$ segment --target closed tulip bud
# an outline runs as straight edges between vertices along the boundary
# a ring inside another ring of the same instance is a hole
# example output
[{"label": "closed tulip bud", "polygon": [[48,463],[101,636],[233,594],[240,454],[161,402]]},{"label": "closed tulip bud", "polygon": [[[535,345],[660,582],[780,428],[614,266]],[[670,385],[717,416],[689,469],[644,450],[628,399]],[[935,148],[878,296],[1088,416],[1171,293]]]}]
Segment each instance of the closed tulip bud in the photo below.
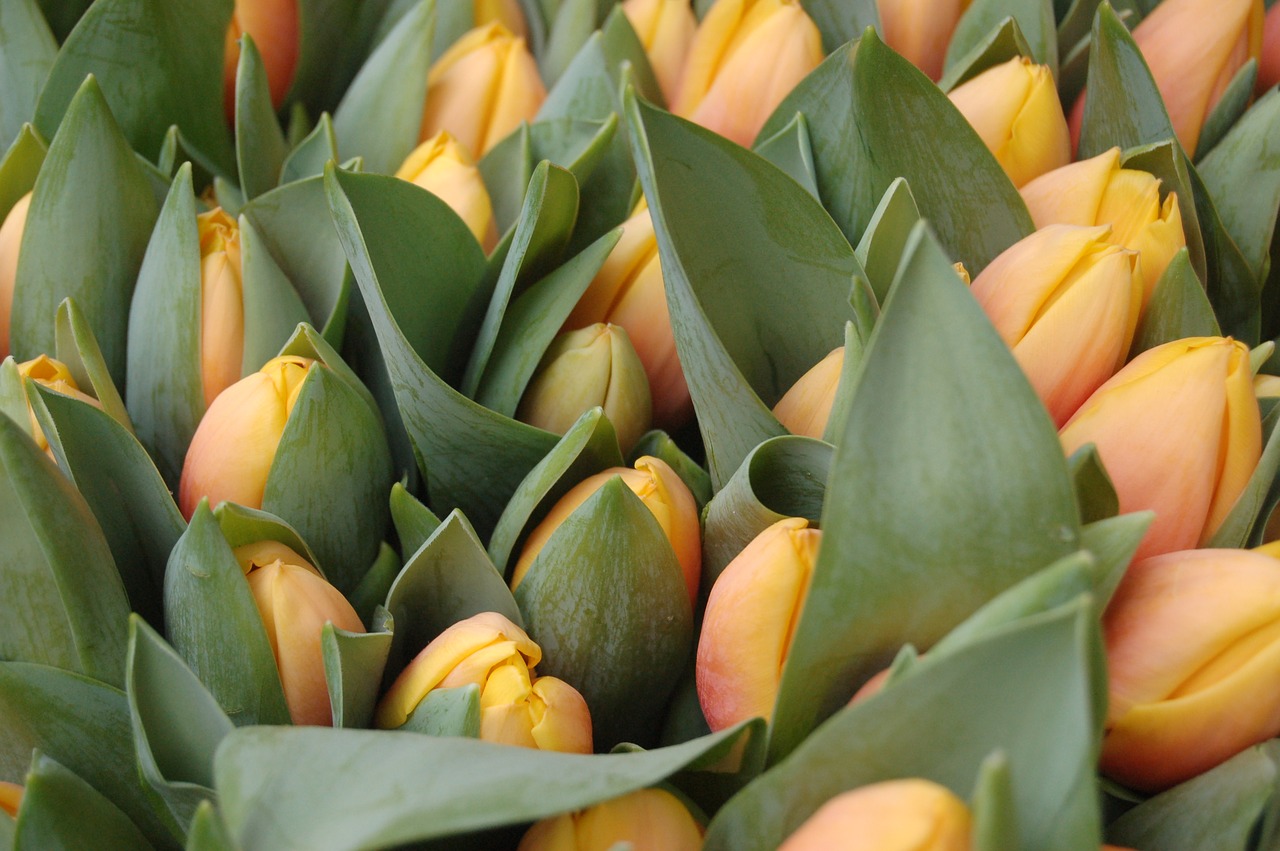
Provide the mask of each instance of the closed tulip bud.
[{"label": "closed tulip bud", "polygon": [[241,378],[244,346],[244,307],[240,237],[237,222],[219,208],[197,216],[201,258],[201,375],[206,406],[211,404],[218,394]]},{"label": "closed tulip bud", "polygon": [[0,226],[0,360],[10,355],[10,335],[11,313],[14,295],[19,252],[28,211],[32,195],[28,192],[14,204]]},{"label": "closed tulip bud", "polygon": [[492,22],[469,31],[455,42],[432,66],[428,79],[428,91],[419,139],[426,140],[443,130],[448,132],[474,157],[480,157],[523,122],[534,118],[547,94],[536,64],[523,39],[513,35],[502,23]]},{"label": "closed tulip bud", "polygon": [[1130,566],[1103,618],[1110,696],[1101,760],[1102,772],[1122,783],[1144,791],[1158,791],[1194,777],[1252,745],[1280,736],[1280,560],[1255,552],[1240,550],[1189,550],[1138,561]]},{"label": "closed tulip bud", "polygon": [[0,781],[0,809],[15,818],[21,803],[25,788],[15,783]]},{"label": "closed tulip bud", "polygon": [[691,601],[696,601],[701,572],[702,553],[700,523],[697,504],[690,490],[670,466],[660,459],[650,456],[643,456],[635,462],[635,469],[618,467],[609,469],[583,480],[566,493],[529,535],[513,570],[510,583],[513,590],[518,586],[535,559],[552,535],[570,514],[614,476],[619,476],[631,491],[637,495],[658,521],[672,547],[684,575],[686,587]]},{"label": "closed tulip bud", "polygon": [[773,414],[791,433],[821,439],[825,431],[838,387],[844,363],[844,346],[833,350],[800,378],[783,396],[773,408]]},{"label": "closed tulip bud", "polygon": [[1068,455],[1087,443],[1094,443],[1117,492],[1121,513],[1152,509],[1157,515],[1137,551],[1136,559],[1204,545],[1217,531],[1249,481],[1261,453],[1261,424],[1258,404],[1254,395],[1248,347],[1229,338],[1208,337],[1177,340],[1143,352],[1105,383],[1084,404],[1061,431],[1061,440]]},{"label": "closed tulip bud", "polygon": [[665,99],[670,103],[674,101],[684,64],[698,24],[688,0],[623,0],[622,10],[642,43]]},{"label": "closed tulip bud", "polygon": [[947,788],[927,780],[913,778],[875,783],[840,794],[823,805],[779,847],[779,851],[968,851],[971,847],[972,819],[966,804]]},{"label": "closed tulip bud", "polygon": [[202,497],[208,497],[212,506],[228,500],[253,508],[261,508],[268,475],[292,408],[313,361],[303,357],[283,356],[272,359],[259,370],[230,386],[212,402],[198,426],[186,455],[179,486],[179,506],[184,516],[190,518]]},{"label": "closed tulip bud", "polygon": [[[24,381],[34,381],[63,395],[75,398],[99,408],[101,404],[97,399],[81,391],[66,365],[62,362],[42,354],[35,359],[18,364],[18,374]],[[31,435],[34,441],[41,450],[53,457],[48,441],[28,400],[27,408]]]},{"label": "closed tulip bud", "polygon": [[559,335],[547,350],[519,405],[517,419],[558,434],[564,434],[583,413],[597,406],[602,407],[616,430],[620,446],[625,453],[649,430],[651,419],[651,399],[644,368],[625,331],[617,325],[597,323],[591,326]]},{"label": "closed tulip bud", "polygon": [[770,719],[794,631],[806,598],[822,535],[803,518],[788,518],[778,521],[756,536],[718,577],[709,595],[697,651],[695,672],[698,697],[706,719],[713,732],[754,717]]},{"label": "closed tulip bud", "polygon": [[526,832],[516,851],[607,851],[624,845],[634,851],[698,851],[703,845],[703,830],[680,800],[665,790],[653,788],[639,790],[577,812],[562,814],[536,823]]},{"label": "closed tulip bud", "polygon": [[226,35],[224,58],[224,88],[228,114],[233,114],[237,67],[239,60],[238,40],[242,34],[249,34],[261,55],[273,106],[280,107],[291,85],[298,57],[300,36],[297,0],[236,0],[232,20]]},{"label": "closed tulip bud", "polygon": [[591,719],[585,700],[573,687],[553,677],[535,677],[532,671],[541,658],[541,649],[524,631],[499,613],[483,612],[451,626],[428,644],[397,678],[377,708],[376,725],[387,730],[402,726],[430,691],[476,685],[480,691],[480,738],[487,741],[562,752],[592,753]]},{"label": "closed tulip bud", "polygon": [[396,177],[414,184],[438,196],[464,221],[477,240],[488,252],[496,244],[497,238],[490,196],[478,169],[468,152],[446,131],[442,131],[415,148],[396,173]]},{"label": "closed tulip bud", "polygon": [[1047,66],[1035,64],[1023,57],[1015,57],[980,74],[951,91],[949,98],[969,122],[998,161],[1015,186],[1020,187],[1041,175],[1067,164],[1071,158],[1070,137],[1052,74]]},{"label": "closed tulip bud", "polygon": [[1119,147],[1092,158],[1058,168],[1039,177],[1022,187],[1021,193],[1037,229],[1056,224],[1083,226],[1109,225],[1111,230],[1107,240],[1113,244],[1138,252],[1143,280],[1143,304],[1148,301],[1159,279],[1174,256],[1186,243],[1177,194],[1169,193],[1162,204],[1160,200],[1160,180],[1147,172],[1121,168]]},{"label": "closed tulip bud", "polygon": [[688,55],[673,111],[744,146],[750,145],[772,112],[791,90],[824,59],[819,30],[797,0],[716,0],[698,27]]},{"label": "closed tulip bud", "polygon": [[646,206],[624,223],[622,236],[564,324],[566,328],[581,328],[597,322],[611,323],[624,329],[644,368],[650,390],[653,425],[670,431],[686,423],[692,414],[692,402],[678,355],[670,321],[662,272],[652,220]]},{"label": "closed tulip bud", "polygon": [[942,75],[947,49],[960,18],[971,0],[876,0],[885,43],[903,56],[936,82]]},{"label": "closed tulip bud", "polygon": [[1280,6],[1273,5],[1266,13],[1264,25],[1259,68],[1255,91],[1260,94],[1280,82]]},{"label": "closed tulip bud", "polygon": [[1057,426],[1061,427],[1090,395],[1125,363],[1141,310],[1142,284],[1136,254],[1109,243],[1109,227],[1084,228],[1067,225],[1051,225],[1026,237],[1002,253],[975,279],[970,290],[1010,349]]},{"label": "closed tulip bud", "polygon": [[306,559],[284,544],[274,541],[262,541],[236,548],[234,553],[244,571],[265,628],[279,672],[287,705],[293,724],[331,726],[332,716],[321,642],[322,630],[327,622],[348,632],[365,633],[364,626],[351,605]]}]

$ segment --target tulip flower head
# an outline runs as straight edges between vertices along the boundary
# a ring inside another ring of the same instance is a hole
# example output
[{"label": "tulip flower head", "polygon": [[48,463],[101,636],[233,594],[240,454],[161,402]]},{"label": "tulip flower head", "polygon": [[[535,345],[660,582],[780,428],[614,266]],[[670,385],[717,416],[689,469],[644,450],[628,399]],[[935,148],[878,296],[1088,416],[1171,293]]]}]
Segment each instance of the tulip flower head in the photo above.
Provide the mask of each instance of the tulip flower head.
[{"label": "tulip flower head", "polygon": [[225,41],[224,62],[224,88],[228,115],[233,115],[237,67],[239,60],[238,40],[243,33],[250,35],[261,56],[273,105],[278,108],[282,103],[291,85],[298,57],[300,36],[297,0],[235,0],[235,8]]},{"label": "tulip flower head", "polygon": [[640,40],[666,101],[672,103],[678,92],[678,86],[685,61],[697,27],[697,22],[689,0],[624,0],[621,8]]},{"label": "tulip flower head", "polygon": [[480,688],[481,740],[545,750],[588,754],[592,752],[592,731],[589,711],[584,699],[572,686],[554,677],[536,677],[532,671],[541,658],[541,649],[522,629],[497,612],[483,612],[451,626],[427,645],[397,678],[377,707],[376,726],[386,729],[401,727],[431,691],[473,685]]},{"label": "tulip flower head", "polygon": [[654,515],[670,543],[683,572],[691,602],[696,602],[701,572],[702,557],[700,523],[697,505],[692,493],[672,468],[659,458],[644,456],[635,462],[635,468],[611,468],[587,478],[567,492],[528,536],[511,575],[510,584],[513,591],[519,585],[536,558],[553,534],[570,514],[615,476],[619,476]]},{"label": "tulip flower head", "polygon": [[1259,95],[1268,89],[1280,82],[1280,6],[1273,5],[1267,11],[1264,23],[1261,52],[1258,75],[1255,90]]},{"label": "tulip flower head", "polygon": [[698,646],[695,670],[698,698],[709,726],[716,731],[754,717],[770,719],[793,635],[806,599],[822,535],[803,518],[785,518],[770,526],[754,538],[717,578],[709,596]]},{"label": "tulip flower head", "polygon": [[935,81],[942,76],[947,49],[960,18],[970,4],[970,0],[877,0],[884,42]]},{"label": "tulip flower head", "polygon": [[517,847],[517,851],[607,851],[623,844],[635,851],[697,851],[702,848],[703,829],[680,800],[663,789],[651,788],[636,791],[577,812],[563,814],[539,821],[528,830]]},{"label": "tulip flower head", "polygon": [[[99,400],[81,391],[67,366],[62,362],[42,354],[36,358],[17,365],[19,376],[25,381],[34,381],[63,395],[78,399],[101,409]],[[53,458],[49,443],[28,400],[27,408],[31,435],[37,447]]]},{"label": "tulip flower head", "polygon": [[5,781],[0,781],[0,809],[15,819],[24,793],[24,786]]},{"label": "tulip flower head", "polygon": [[394,176],[412,183],[436,195],[457,213],[487,252],[496,244],[497,238],[490,196],[478,169],[468,152],[446,131],[442,131],[416,147]]},{"label": "tulip flower head", "polygon": [[844,364],[844,346],[834,349],[806,373],[786,392],[773,409],[773,415],[792,433],[822,439],[831,413]]},{"label": "tulip flower head", "polygon": [[823,805],[779,847],[779,851],[968,851],[971,847],[972,819],[966,804],[948,789],[931,781],[913,778],[875,783],[836,796]]},{"label": "tulip flower head", "polygon": [[1052,74],[1047,66],[1037,65],[1022,57],[1016,57],[1006,62],[992,67],[952,90],[949,95],[952,102],[970,123],[1005,171],[1015,186],[1020,187],[1041,175],[1067,164],[1071,158],[1070,137]]},{"label": "tulip flower head", "polygon": [[1159,791],[1199,775],[1246,748],[1280,735],[1280,560],[1260,553],[1241,550],[1206,549],[1175,552],[1135,562],[1129,569],[1103,617],[1110,696],[1101,760],[1102,772],[1124,784],[1148,792]]},{"label": "tulip flower head", "polygon": [[824,58],[819,30],[797,0],[716,0],[698,27],[690,48],[677,97],[672,101],[673,111],[744,146],[750,145],[774,109]]},{"label": "tulip flower head", "polygon": [[197,217],[201,259],[201,371],[205,405],[211,404],[218,394],[241,378],[244,344],[244,308],[240,238],[237,222],[219,207]]},{"label": "tulip flower head", "polygon": [[1087,443],[1095,444],[1118,494],[1121,514],[1150,508],[1157,514],[1136,554],[1135,559],[1204,545],[1215,534],[1247,484],[1261,454],[1261,424],[1258,404],[1254,395],[1248,347],[1229,338],[1210,337],[1175,340],[1142,353],[1105,383],[1084,403],[1059,434],[1068,455]]},{"label": "tulip flower head", "polygon": [[332,716],[321,642],[322,630],[327,622],[348,632],[365,633],[364,626],[351,605],[306,559],[289,547],[276,541],[267,540],[235,548],[234,553],[245,573],[274,655],[291,718],[295,725],[331,726]]},{"label": "tulip flower head", "polygon": [[15,289],[19,252],[32,195],[29,191],[15,203],[0,225],[0,359],[9,356],[11,347],[10,338],[11,312]]}]

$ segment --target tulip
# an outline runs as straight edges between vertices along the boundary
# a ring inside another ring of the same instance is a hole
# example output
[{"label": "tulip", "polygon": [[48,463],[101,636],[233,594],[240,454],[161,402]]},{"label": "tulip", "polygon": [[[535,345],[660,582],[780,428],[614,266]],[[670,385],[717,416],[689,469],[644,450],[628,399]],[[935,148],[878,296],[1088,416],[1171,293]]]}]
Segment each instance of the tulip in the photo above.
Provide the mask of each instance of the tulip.
[{"label": "tulip", "polygon": [[744,146],[749,145],[777,106],[794,87],[824,59],[820,32],[797,0],[716,0],[698,27],[690,48],[677,97],[673,100],[673,111]]},{"label": "tulip", "polygon": [[980,74],[951,91],[948,97],[970,123],[1016,186],[1020,187],[1041,175],[1067,164],[1071,158],[1070,136],[1052,75],[1047,66],[1037,65],[1022,57],[1015,57]]},{"label": "tulip", "polygon": [[1061,430],[1061,440],[1068,455],[1087,443],[1094,443],[1116,489],[1121,513],[1152,509],[1157,514],[1134,558],[1141,558],[1203,545],[1214,535],[1245,488],[1261,454],[1261,427],[1259,409],[1253,390],[1248,347],[1229,338],[1207,337],[1178,340],[1145,351],[1099,388]]},{"label": "tulip", "polygon": [[1140,253],[1145,305],[1172,258],[1186,243],[1177,194],[1170,192],[1161,204],[1159,192],[1161,180],[1146,172],[1120,167],[1120,148],[1114,148],[1098,156],[1048,172],[1022,187],[1021,193],[1037,229],[1056,224],[1084,226],[1111,225],[1110,243]]},{"label": "tulip", "polygon": [[532,671],[541,658],[541,648],[519,627],[497,612],[482,612],[448,628],[425,647],[394,682],[377,708],[376,725],[387,730],[402,726],[431,690],[455,688],[474,684],[480,688],[481,740],[554,751],[588,754],[592,752],[591,720],[585,700],[573,687],[555,677],[535,677]]},{"label": "tulip", "polygon": [[591,326],[559,335],[547,350],[518,407],[516,419],[559,434],[565,433],[583,413],[597,406],[602,407],[616,431],[620,446],[625,453],[648,431],[651,421],[650,393],[644,368],[624,329],[613,324],[597,323]]},{"label": "tulip", "polygon": [[646,206],[624,223],[622,236],[566,321],[565,329],[580,328],[599,322],[611,323],[624,329],[644,368],[650,391],[654,427],[671,431],[687,422],[694,410],[677,351],[668,310],[664,282],[652,220]]},{"label": "tulip", "polygon": [[198,426],[186,455],[179,486],[179,505],[184,516],[190,519],[202,497],[208,497],[213,506],[227,499],[252,508],[261,508],[268,475],[289,416],[313,361],[303,357],[281,356],[271,360],[258,371],[231,385],[212,402]]},{"label": "tulip", "polygon": [[11,312],[15,289],[19,251],[32,195],[29,191],[15,203],[0,225],[0,360],[10,354],[10,334]]},{"label": "tulip", "polygon": [[20,785],[0,780],[0,809],[15,819],[24,793],[24,788]]},{"label": "tulip", "polygon": [[634,469],[615,467],[594,475],[580,482],[564,495],[529,535],[513,570],[510,582],[513,591],[518,586],[535,559],[552,535],[570,514],[614,476],[619,476],[653,514],[666,535],[681,567],[691,602],[696,601],[701,573],[701,544],[700,523],[697,504],[690,490],[670,466],[660,459],[650,456],[643,456],[635,462]]},{"label": "tulip", "polygon": [[844,365],[844,346],[834,349],[796,381],[773,408],[774,417],[792,433],[822,439],[825,432]]},{"label": "tulip", "polygon": [[395,176],[412,183],[436,195],[458,214],[487,252],[496,244],[497,238],[490,197],[479,170],[466,150],[446,131],[442,131],[417,147],[400,167]]},{"label": "tulip", "polygon": [[275,659],[292,721],[296,725],[332,725],[332,715],[321,642],[322,630],[327,622],[348,632],[365,633],[364,626],[351,605],[306,559],[284,544],[269,540],[238,547],[233,552],[244,571],[265,628]]},{"label": "tulip", "polygon": [[778,851],[968,851],[971,846],[972,820],[966,804],[947,788],[928,780],[913,778],[875,783],[840,794],[827,802],[786,839]]},{"label": "tulip", "polygon": [[[34,359],[17,365],[18,374],[25,381],[34,381],[63,395],[78,399],[101,409],[101,403],[97,399],[81,391],[67,366],[62,362],[42,354]],[[41,450],[52,457],[50,446],[28,398],[27,408],[31,434],[34,441]]]},{"label": "tulip", "polygon": [[642,44],[666,101],[670,104],[676,98],[681,74],[698,24],[688,0],[623,0],[622,9]]},{"label": "tulip", "polygon": [[1255,91],[1260,94],[1280,82],[1280,6],[1273,5],[1267,12],[1264,23],[1260,61]]},{"label": "tulip", "polygon": [[201,261],[201,370],[203,391],[206,406],[210,405],[219,393],[241,378],[244,346],[244,307],[240,237],[237,223],[219,207],[197,216]]},{"label": "tulip", "polygon": [[239,58],[238,40],[243,33],[250,35],[261,56],[273,105],[278,108],[282,103],[291,85],[298,56],[300,39],[297,0],[236,0],[234,13],[225,38],[224,65],[224,96],[229,116],[234,115],[236,76]]},{"label": "tulip", "polygon": [[702,848],[703,829],[680,800],[662,788],[641,789],[600,803],[578,812],[561,814],[534,824],[526,833],[517,847],[517,851],[603,851],[624,846],[634,851],[697,851]]},{"label": "tulip", "polygon": [[822,535],[803,518],[784,518],[761,532],[733,559],[717,579],[709,595],[697,651],[695,672],[698,698],[710,728],[716,731],[757,716],[770,720],[792,638],[806,599]]},{"label": "tulip", "polygon": [[1250,746],[1280,736],[1280,560],[1256,551],[1213,549],[1174,552],[1132,563],[1103,617],[1110,696],[1100,767],[1105,774],[1133,788],[1153,792],[1175,785],[1208,770]]},{"label": "tulip", "polygon": [[1143,285],[1135,253],[1110,244],[1110,228],[1051,225],[1026,237],[1002,253],[975,279],[970,290],[1012,352],[1058,427],[1062,426],[1089,396],[1124,364],[1139,318]]},{"label": "tulip", "polygon": [[428,79],[428,91],[419,140],[427,140],[443,130],[447,131],[473,156],[480,157],[524,121],[533,119],[547,94],[536,64],[523,39],[515,36],[499,22],[492,22],[467,32],[432,65]]},{"label": "tulip", "polygon": [[903,56],[936,82],[942,75],[947,49],[960,18],[969,4],[969,0],[876,0],[885,43]]}]

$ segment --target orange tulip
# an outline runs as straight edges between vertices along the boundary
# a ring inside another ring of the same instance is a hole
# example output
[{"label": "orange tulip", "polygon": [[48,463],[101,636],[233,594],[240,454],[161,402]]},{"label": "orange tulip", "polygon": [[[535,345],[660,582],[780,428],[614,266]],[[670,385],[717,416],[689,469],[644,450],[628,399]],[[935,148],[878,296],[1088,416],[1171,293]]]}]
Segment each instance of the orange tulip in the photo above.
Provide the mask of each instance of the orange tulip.
[{"label": "orange tulip", "polygon": [[972,820],[967,805],[949,790],[931,781],[915,778],[874,783],[840,794],[823,805],[779,847],[779,851],[968,851],[971,847]]},{"label": "orange tulip", "polygon": [[478,169],[468,152],[446,131],[442,131],[416,147],[394,175],[435,194],[459,215],[487,252],[498,242],[490,196]]},{"label": "orange tulip", "polygon": [[1273,5],[1266,13],[1264,24],[1258,77],[1255,91],[1260,94],[1280,82],[1280,6]]},{"label": "orange tulip", "polygon": [[32,195],[29,191],[15,203],[0,225],[0,360],[10,355],[10,330],[12,305],[14,296],[19,252]]},{"label": "orange tulip", "polygon": [[[101,409],[101,404],[97,399],[81,391],[67,366],[62,362],[42,354],[36,358],[17,365],[19,375],[24,381],[31,380],[47,387],[63,395],[78,399]],[[34,441],[41,450],[52,457],[52,453],[47,439],[28,400],[27,408],[31,434]]]},{"label": "orange tulip", "polygon": [[238,39],[245,33],[251,36],[261,56],[273,105],[279,108],[291,86],[298,57],[300,36],[297,0],[236,0],[235,9],[225,40],[224,63],[224,90],[228,116],[233,115],[237,66],[239,59]]},{"label": "orange tulip", "polygon": [[5,781],[0,781],[0,809],[7,813],[12,817],[16,818],[24,792],[24,786]]},{"label": "orange tulip", "polygon": [[794,434],[822,439],[832,409],[843,368],[844,346],[833,350],[807,372],[790,388],[773,408],[773,414],[784,427]]},{"label": "orange tulip", "polygon": [[241,378],[244,346],[244,307],[240,236],[237,222],[219,207],[197,216],[201,258],[201,371],[205,405],[210,405],[219,393]]},{"label": "orange tulip", "polygon": [[698,24],[689,0],[623,0],[622,9],[642,44],[666,101],[671,104],[676,96],[681,73]]},{"label": "orange tulip", "polygon": [[960,18],[969,5],[969,0],[876,0],[885,43],[910,61],[933,80],[937,81],[942,75],[947,49]]},{"label": "orange tulip", "polygon": [[526,832],[516,851],[607,851],[624,844],[634,851],[697,851],[702,848],[703,830],[680,800],[665,790],[654,788],[640,790],[595,805],[579,812],[562,814],[536,823]]}]

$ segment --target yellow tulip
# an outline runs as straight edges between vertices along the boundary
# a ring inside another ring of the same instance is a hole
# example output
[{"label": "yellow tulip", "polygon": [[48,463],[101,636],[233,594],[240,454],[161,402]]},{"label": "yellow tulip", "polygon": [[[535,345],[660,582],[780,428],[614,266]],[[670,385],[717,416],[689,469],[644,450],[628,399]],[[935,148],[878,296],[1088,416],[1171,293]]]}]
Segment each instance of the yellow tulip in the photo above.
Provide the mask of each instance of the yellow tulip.
[{"label": "yellow tulip", "polygon": [[517,847],[517,851],[608,851],[623,843],[634,851],[697,851],[702,848],[703,830],[681,801],[666,790],[651,788],[636,791],[577,812],[563,814],[538,822],[528,830]]},{"label": "yellow tulip", "polygon": [[446,131],[442,131],[416,147],[396,173],[396,177],[414,184],[436,195],[458,214],[487,252],[497,243],[497,237],[490,196],[478,169],[468,152]]},{"label": "yellow tulip", "polygon": [[365,633],[365,628],[350,603],[306,559],[284,544],[269,540],[238,547],[234,553],[244,572],[263,622],[275,659],[292,721],[296,725],[330,726],[332,722],[331,708],[322,652],[321,635],[326,622],[349,632]]},{"label": "yellow tulip", "polygon": [[717,0],[698,26],[687,59],[677,97],[673,100],[673,111],[744,146],[749,146],[771,113],[792,89],[824,59],[819,30],[797,0]]},{"label": "yellow tulip", "polygon": [[960,18],[969,5],[971,0],[880,0],[876,0],[885,43],[910,61],[933,80],[937,81],[942,75],[947,49]]},{"label": "yellow tulip", "polygon": [[1087,443],[1094,443],[1118,494],[1121,513],[1152,509],[1157,515],[1134,556],[1140,558],[1202,546],[1215,534],[1247,484],[1261,454],[1261,421],[1253,388],[1248,347],[1229,338],[1209,337],[1173,341],[1142,353],[1101,386],[1074,415],[1059,434],[1068,455]]},{"label": "yellow tulip", "polygon": [[1139,318],[1143,285],[1135,253],[1110,244],[1110,228],[1051,225],[1031,234],[1000,254],[974,281],[970,290],[1010,349],[1058,427],[1062,426],[1089,396],[1124,364]]},{"label": "yellow tulip", "polygon": [[843,368],[844,346],[833,350],[800,378],[784,395],[773,408],[773,414],[784,427],[794,434],[822,439],[832,409]]},{"label": "yellow tulip", "polygon": [[219,207],[197,216],[201,261],[201,369],[203,391],[206,406],[211,404],[218,394],[241,378],[244,346],[244,307],[240,235],[237,222]]},{"label": "yellow tulip", "polygon": [[697,690],[704,716],[713,732],[757,716],[770,719],[793,634],[806,598],[822,535],[802,518],[788,518],[778,521],[756,536],[718,577],[709,595],[697,651],[695,671]]},{"label": "yellow tulip", "polygon": [[698,24],[689,0],[624,0],[621,8],[639,37],[666,101],[670,104],[677,95],[677,89],[686,58]]},{"label": "yellow tulip", "polygon": [[12,817],[16,818],[24,792],[24,786],[5,781],[0,781],[0,809],[7,813]]},{"label": "yellow tulip", "polygon": [[[34,381],[59,393],[101,408],[99,400],[81,391],[66,365],[62,362],[42,354],[36,358],[17,365],[19,376],[25,381]],[[34,441],[41,450],[53,457],[48,441],[28,400],[27,408],[31,434]]]},{"label": "yellow tulip", "polygon": [[299,25],[297,0],[236,0],[234,12],[225,40],[224,63],[224,90],[228,116],[234,115],[235,78],[239,59],[238,40],[242,34],[249,34],[261,56],[273,105],[279,107],[283,102],[292,82],[299,51]]},{"label": "yellow tulip", "polygon": [[432,66],[428,79],[428,91],[419,140],[427,140],[443,130],[448,132],[474,157],[480,157],[524,121],[532,120],[547,95],[536,64],[523,39],[514,35],[502,24],[495,21],[471,30],[454,43]]},{"label": "yellow tulip", "polygon": [[1160,199],[1160,180],[1147,172],[1120,167],[1120,148],[1114,148],[1095,157],[1058,168],[1039,177],[1022,187],[1021,192],[1037,228],[1055,224],[1084,226],[1109,225],[1111,229],[1108,239],[1111,243],[1139,253],[1144,287],[1143,304],[1148,301],[1159,279],[1174,256],[1186,243],[1177,194],[1170,192],[1162,203]]},{"label": "yellow tulip", "polygon": [[1067,164],[1071,158],[1070,136],[1052,75],[1047,66],[1037,65],[1022,57],[1015,57],[980,74],[951,91],[950,99],[973,127],[1015,185],[1020,187],[1041,175]]},{"label": "yellow tulip", "polygon": [[15,289],[19,252],[32,195],[29,191],[15,203],[0,225],[0,360],[10,354],[10,335],[11,313]]},{"label": "yellow tulip", "polygon": [[497,612],[483,612],[451,626],[427,645],[397,678],[379,704],[376,716],[377,726],[388,730],[402,726],[430,691],[476,685],[480,688],[481,740],[559,752],[592,753],[592,733],[590,715],[585,700],[572,686],[554,677],[536,677],[532,671],[541,658],[541,650],[522,629]]},{"label": "yellow tulip", "polygon": [[913,778],[878,782],[840,794],[823,805],[779,847],[779,851],[968,851],[971,847],[972,819],[966,804],[947,788],[928,780]]}]

